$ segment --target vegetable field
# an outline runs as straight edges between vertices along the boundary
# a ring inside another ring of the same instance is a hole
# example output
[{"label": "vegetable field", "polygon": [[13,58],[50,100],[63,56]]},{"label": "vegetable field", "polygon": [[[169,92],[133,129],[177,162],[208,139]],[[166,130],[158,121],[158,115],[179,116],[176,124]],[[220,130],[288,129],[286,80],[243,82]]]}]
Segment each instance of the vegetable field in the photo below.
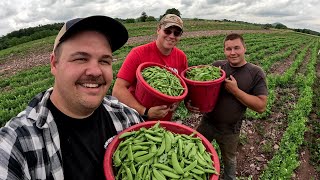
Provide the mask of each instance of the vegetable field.
[{"label": "vegetable field", "polygon": [[[264,33],[248,33],[244,30],[258,30],[258,27],[234,25],[230,24],[220,29],[242,29],[247,47],[246,60],[262,67],[266,73],[269,92],[267,110],[261,115],[248,110],[245,119],[241,133],[241,144],[239,148],[237,176],[241,179],[320,179],[320,87],[319,83],[320,77],[320,37],[288,31],[271,30]],[[51,74],[49,64],[25,69],[9,76],[1,75],[0,80],[0,125],[3,126],[11,118],[23,110],[34,95],[45,90],[53,85],[54,80]],[[191,21],[186,23],[186,31],[178,46],[186,53],[190,66],[210,64],[214,61],[224,59],[223,48],[223,40],[225,33],[217,35],[184,36],[190,31],[206,31],[219,30],[219,24],[211,25],[204,22]],[[27,55],[31,47],[41,48],[45,52],[50,53],[53,41],[52,36],[48,38],[0,51],[0,60],[1,66],[10,60],[10,54],[17,54],[21,57]],[[128,27],[130,36],[138,36],[152,35],[155,30],[155,24],[132,24]],[[127,44],[121,49],[113,54],[117,60],[113,62],[114,78],[117,73],[127,53],[134,47],[147,41]],[[181,105],[173,118],[180,120],[187,124],[195,121],[202,116],[191,114]],[[49,56],[46,61],[49,63]]]}]

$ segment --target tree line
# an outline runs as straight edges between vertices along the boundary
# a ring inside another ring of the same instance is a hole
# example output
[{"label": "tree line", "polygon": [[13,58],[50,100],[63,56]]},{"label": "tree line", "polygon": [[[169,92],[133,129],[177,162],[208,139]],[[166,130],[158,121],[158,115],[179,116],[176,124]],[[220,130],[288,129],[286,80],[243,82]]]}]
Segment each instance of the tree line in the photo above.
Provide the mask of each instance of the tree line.
[{"label": "tree line", "polygon": [[[0,50],[6,49],[17,45],[20,44],[39,39],[44,38],[50,36],[56,35],[63,25],[63,23],[55,23],[53,24],[41,25],[34,27],[24,28],[7,34],[7,35],[0,37]],[[179,10],[175,8],[170,8],[172,9],[167,9],[166,12],[157,19],[153,16],[148,16],[146,12],[142,12],[141,16],[135,19],[136,18],[128,18],[126,19],[116,18],[119,22],[126,23],[146,22],[151,21],[157,21],[161,19],[164,15],[169,14],[175,14],[181,17],[181,14]],[[318,32],[307,29],[291,29],[297,32],[305,33],[320,36],[320,33]],[[281,24],[277,24],[275,27],[271,24],[267,24],[263,26],[263,28],[268,29],[273,27],[273,28],[282,29],[290,29],[285,26],[286,25]]]},{"label": "tree line", "polygon": [[53,23],[55,24],[41,25],[34,27],[24,28],[7,34],[7,35],[0,37],[0,50],[15,46],[19,44],[25,43],[31,41],[43,38],[54,35],[56,35],[63,25],[63,23]]},{"label": "tree line", "polygon": [[[17,45],[20,44],[39,39],[58,34],[59,30],[60,30],[64,23],[53,23],[55,24],[39,25],[35,27],[24,28],[7,34],[7,35],[0,37],[0,50],[6,49]],[[123,23],[148,22],[149,21],[157,21],[156,17],[146,15],[146,12],[142,12],[141,16],[137,19],[131,18],[126,19],[114,18]],[[181,14],[178,9],[172,8],[171,9],[167,9],[165,13],[162,15],[160,15],[159,19],[160,19],[166,14],[175,14],[179,16],[181,16]]]}]

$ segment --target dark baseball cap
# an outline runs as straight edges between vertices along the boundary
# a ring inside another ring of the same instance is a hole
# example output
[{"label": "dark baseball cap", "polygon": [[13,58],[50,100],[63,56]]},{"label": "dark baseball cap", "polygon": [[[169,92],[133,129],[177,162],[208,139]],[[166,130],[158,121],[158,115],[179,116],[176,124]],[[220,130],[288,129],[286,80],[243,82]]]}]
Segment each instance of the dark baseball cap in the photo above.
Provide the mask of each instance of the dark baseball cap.
[{"label": "dark baseball cap", "polygon": [[99,32],[105,35],[109,41],[112,51],[113,52],[119,49],[120,48],[127,42],[128,38],[128,32],[124,25],[122,24],[118,21],[110,17],[97,15],[98,16],[91,16],[84,18],[78,18],[67,21],[63,26],[59,32],[55,40],[53,51],[54,51],[57,46],[61,43],[69,38],[75,34],[81,31],[87,30],[91,30]]}]

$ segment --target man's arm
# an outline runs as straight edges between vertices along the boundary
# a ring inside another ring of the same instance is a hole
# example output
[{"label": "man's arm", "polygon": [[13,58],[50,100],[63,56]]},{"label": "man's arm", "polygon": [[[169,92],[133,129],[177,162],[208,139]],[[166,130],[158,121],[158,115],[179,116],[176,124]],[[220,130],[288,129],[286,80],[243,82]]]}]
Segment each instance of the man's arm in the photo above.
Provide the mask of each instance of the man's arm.
[{"label": "man's arm", "polygon": [[[129,90],[130,84],[129,82],[123,79],[119,78],[117,78],[114,85],[112,93],[112,95],[116,97],[121,102],[132,108],[133,108],[141,115],[143,115],[146,109],[147,108],[142,105],[141,105],[131,93]],[[148,112],[148,115],[149,119],[161,119],[167,115],[171,108],[165,105],[160,105],[162,106],[155,106],[150,108]]]},{"label": "man's arm", "polygon": [[138,102],[129,90],[130,84],[129,82],[123,79],[119,78],[117,78],[114,84],[112,94],[114,96],[121,102],[136,110],[140,114],[144,114],[144,112],[146,108]]},{"label": "man's arm", "polygon": [[240,89],[238,88],[236,79],[231,75],[230,76],[230,80],[228,79],[225,80],[225,87],[227,91],[231,93],[243,104],[249,108],[259,113],[263,113],[266,109],[267,101],[267,96],[265,95],[259,95],[257,96],[248,94]]}]

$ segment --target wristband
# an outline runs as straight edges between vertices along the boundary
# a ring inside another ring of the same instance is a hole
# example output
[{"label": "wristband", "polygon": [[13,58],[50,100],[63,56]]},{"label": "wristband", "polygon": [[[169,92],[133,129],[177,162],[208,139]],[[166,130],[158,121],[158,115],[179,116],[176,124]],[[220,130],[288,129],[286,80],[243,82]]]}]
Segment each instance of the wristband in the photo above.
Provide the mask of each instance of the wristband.
[{"label": "wristband", "polygon": [[145,120],[149,119],[148,114],[149,108],[146,108],[143,115],[140,116]]}]

